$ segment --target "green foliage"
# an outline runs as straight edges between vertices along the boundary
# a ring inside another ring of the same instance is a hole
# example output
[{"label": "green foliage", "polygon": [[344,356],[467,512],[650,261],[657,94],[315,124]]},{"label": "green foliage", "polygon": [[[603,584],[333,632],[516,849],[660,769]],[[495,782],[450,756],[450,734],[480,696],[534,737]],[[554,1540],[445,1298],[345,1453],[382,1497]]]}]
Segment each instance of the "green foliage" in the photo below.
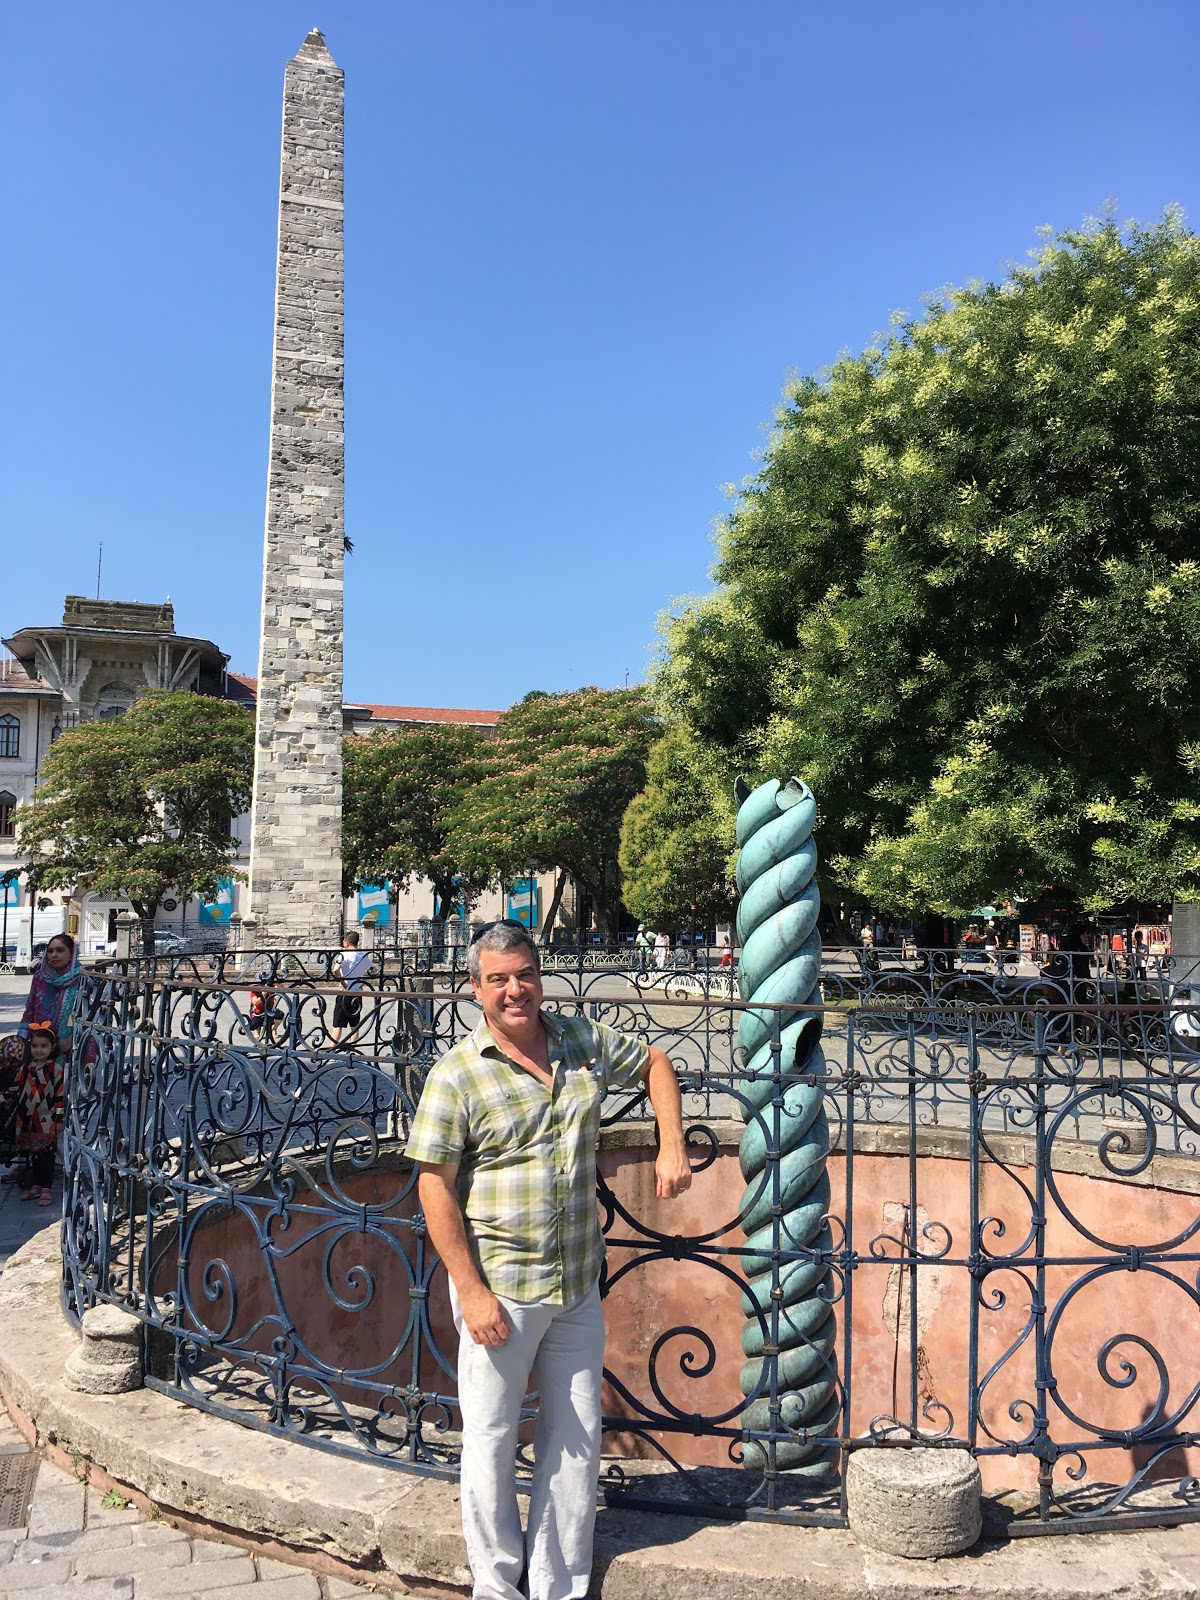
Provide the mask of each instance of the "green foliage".
[{"label": "green foliage", "polygon": [[151,919],[167,892],[215,897],[218,879],[232,874],[237,853],[232,820],[250,805],[255,727],[243,708],[187,691],[152,691],[122,717],[86,723],[64,733],[43,759],[41,784],[32,802],[19,812],[18,846],[34,888],[86,888],[97,895],[128,898],[139,918]]},{"label": "green foliage", "polygon": [[732,796],[734,772],[728,761],[714,760],[713,753],[702,748],[682,725],[676,725],[654,744],[648,757],[646,786],[627,807],[621,829],[619,861],[623,877],[623,899],[633,915],[656,929],[681,930],[695,923],[704,926],[732,916],[737,898],[731,882],[735,843],[735,808]]},{"label": "green foliage", "polygon": [[586,688],[556,695],[534,691],[500,716],[495,741],[484,748],[480,781],[469,789],[455,811],[454,849],[473,875],[509,882],[531,865],[543,870],[563,869],[594,897],[602,924],[611,932],[617,897],[616,867],[621,819],[629,802],[644,784],[646,760],[654,730],[648,702],[640,690]]},{"label": "green foliage", "polygon": [[1122,229],[1110,221],[1057,237],[1003,282],[947,292],[880,346],[793,386],[758,476],[746,487],[720,535],[719,590],[669,620],[659,688],[666,710],[757,778],[796,771],[810,782],[821,804],[822,853],[838,882],[882,907],[960,912],[1001,895],[1026,897],[1051,883],[1093,907],[1124,899],[1200,895],[1200,562],[1196,555],[1200,467],[1200,241],[1171,214],[1158,227]]},{"label": "green foliage", "polygon": [[344,748],[344,796],[343,839],[345,892],[367,883],[389,881],[400,890],[414,877],[428,878],[434,886],[435,916],[446,917],[455,901],[464,895],[469,903],[487,883],[488,874],[473,879],[450,845],[450,821],[455,807],[479,777],[483,739],[478,730],[465,726],[438,723],[346,740]]}]

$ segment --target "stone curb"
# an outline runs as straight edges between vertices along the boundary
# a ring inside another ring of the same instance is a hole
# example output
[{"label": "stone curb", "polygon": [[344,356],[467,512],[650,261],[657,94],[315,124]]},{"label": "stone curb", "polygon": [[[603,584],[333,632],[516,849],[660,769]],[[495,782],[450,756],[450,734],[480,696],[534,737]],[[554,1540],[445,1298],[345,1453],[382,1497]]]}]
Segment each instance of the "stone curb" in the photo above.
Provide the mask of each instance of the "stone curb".
[{"label": "stone curb", "polygon": [[[51,1226],[11,1257],[0,1279],[0,1395],[35,1427],[39,1442],[84,1456],[112,1478],[186,1519],[281,1544],[296,1552],[354,1564],[367,1582],[393,1575],[411,1586],[463,1591],[469,1586],[454,1485],[345,1459],[231,1424],[146,1389],[106,1397],[74,1393],[62,1381],[63,1366],[78,1341],[59,1308],[59,1229]],[[848,1532],[747,1522],[717,1523],[663,1515],[602,1509],[598,1520],[593,1597],[603,1600],[716,1600],[744,1600],[749,1589],[768,1586],[774,1600],[916,1600],[933,1595],[960,1597],[1021,1593],[1024,1600],[1088,1600],[1101,1596],[1132,1600],[1200,1600],[1200,1525],[1133,1533],[1018,1539],[1006,1544],[978,1546],[966,1556],[923,1562],[863,1549]]]}]

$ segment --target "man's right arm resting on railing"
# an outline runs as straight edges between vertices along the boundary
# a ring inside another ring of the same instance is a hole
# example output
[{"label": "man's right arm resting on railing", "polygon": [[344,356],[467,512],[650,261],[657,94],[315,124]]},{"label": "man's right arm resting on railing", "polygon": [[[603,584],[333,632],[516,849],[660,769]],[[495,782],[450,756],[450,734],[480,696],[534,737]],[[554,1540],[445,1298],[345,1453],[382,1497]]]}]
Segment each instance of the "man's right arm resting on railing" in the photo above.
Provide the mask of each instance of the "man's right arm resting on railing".
[{"label": "man's right arm resting on railing", "polygon": [[503,1306],[482,1279],[467,1239],[464,1219],[456,1188],[458,1164],[419,1162],[418,1192],[430,1240],[446,1268],[459,1298],[464,1325],[475,1344],[500,1345],[507,1340],[510,1328]]}]

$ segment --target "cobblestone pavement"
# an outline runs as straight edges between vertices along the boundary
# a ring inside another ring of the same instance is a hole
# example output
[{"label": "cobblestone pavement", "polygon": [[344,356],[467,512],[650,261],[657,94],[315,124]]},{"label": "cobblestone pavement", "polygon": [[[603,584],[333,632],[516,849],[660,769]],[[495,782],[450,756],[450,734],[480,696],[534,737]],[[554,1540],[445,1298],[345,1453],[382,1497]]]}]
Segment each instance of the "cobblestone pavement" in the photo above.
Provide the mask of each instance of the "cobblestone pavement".
[{"label": "cobblestone pavement", "polygon": [[[247,1549],[189,1535],[128,1507],[105,1505],[105,1495],[42,1459],[25,1527],[0,1530],[0,1600],[173,1600],[361,1600],[368,1590],[341,1579],[317,1576],[305,1570],[249,1553]],[[0,1412],[0,1454],[16,1454],[26,1449],[20,1435]]]},{"label": "cobblestone pavement", "polygon": [[53,1189],[53,1204],[49,1207],[43,1207],[33,1202],[22,1202],[20,1184],[0,1183],[0,1272],[9,1257],[37,1233],[60,1219],[61,1212],[62,1172],[56,1172]]}]

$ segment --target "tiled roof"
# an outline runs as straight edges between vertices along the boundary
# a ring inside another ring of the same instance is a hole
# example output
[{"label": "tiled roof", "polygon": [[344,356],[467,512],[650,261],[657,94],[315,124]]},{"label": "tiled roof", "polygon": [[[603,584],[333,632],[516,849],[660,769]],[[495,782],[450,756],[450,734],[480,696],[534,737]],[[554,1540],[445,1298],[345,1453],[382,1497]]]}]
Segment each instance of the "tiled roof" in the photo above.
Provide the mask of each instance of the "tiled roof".
[{"label": "tiled roof", "polygon": [[426,723],[457,723],[492,726],[496,724],[501,714],[499,710],[376,705],[372,704],[350,708],[369,710],[372,720]]},{"label": "tiled roof", "polygon": [[[489,709],[449,708],[389,705],[360,703],[348,703],[346,709],[352,713],[367,713],[371,721],[384,721],[406,723],[449,723],[479,726],[494,726],[501,715],[501,711]],[[257,696],[257,678],[242,673],[228,672],[226,677],[245,692],[231,694],[231,698],[241,699]]]},{"label": "tiled roof", "polygon": [[4,653],[0,658],[0,692],[7,690],[32,690],[50,694],[57,693],[48,682],[31,677],[19,659]]}]

